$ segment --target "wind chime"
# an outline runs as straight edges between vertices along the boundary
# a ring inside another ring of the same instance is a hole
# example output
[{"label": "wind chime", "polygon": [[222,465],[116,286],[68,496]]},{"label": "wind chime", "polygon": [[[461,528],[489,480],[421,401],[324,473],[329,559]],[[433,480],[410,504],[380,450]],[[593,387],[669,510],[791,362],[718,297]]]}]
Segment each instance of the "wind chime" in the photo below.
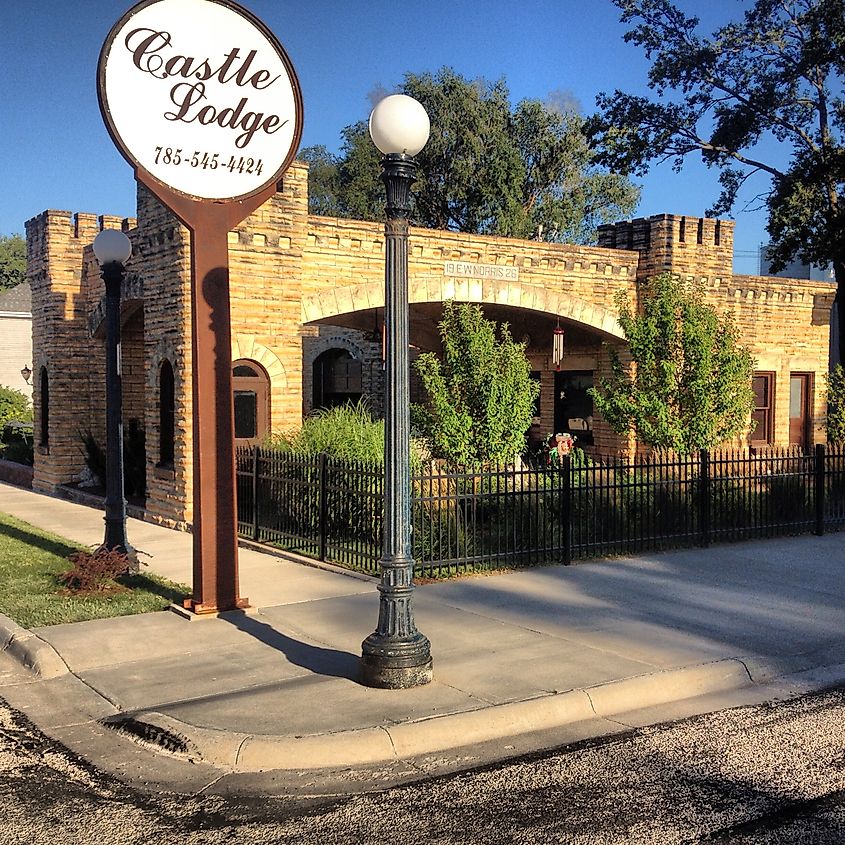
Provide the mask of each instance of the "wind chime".
[{"label": "wind chime", "polygon": [[552,360],[558,372],[561,369],[560,365],[564,355],[564,342],[565,334],[562,328],[558,317],[557,325],[553,332],[553,343]]}]

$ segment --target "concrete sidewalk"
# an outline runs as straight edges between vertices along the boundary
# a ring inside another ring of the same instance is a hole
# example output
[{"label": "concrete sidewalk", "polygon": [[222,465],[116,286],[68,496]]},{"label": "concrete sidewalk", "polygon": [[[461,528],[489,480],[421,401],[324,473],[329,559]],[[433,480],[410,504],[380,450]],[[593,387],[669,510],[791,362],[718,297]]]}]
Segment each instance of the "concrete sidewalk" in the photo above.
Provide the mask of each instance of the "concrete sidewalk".
[{"label": "concrete sidewalk", "polygon": [[[356,682],[361,641],[374,629],[379,608],[375,580],[315,568],[244,548],[240,556],[242,592],[258,611],[190,622],[169,611],[25,631],[5,621],[6,663],[0,664],[0,694],[52,735],[101,766],[127,779],[170,788],[321,793],[384,785],[436,771],[447,771],[669,718],[801,692],[845,680],[844,536],[834,534],[720,546],[626,559],[467,578],[418,587],[414,597],[417,625],[431,639],[435,682],[405,692],[367,689]],[[101,512],[0,484],[0,510],[91,546],[103,538]],[[130,519],[129,540],[147,554],[151,571],[190,584],[191,536]],[[9,656],[36,669],[24,674]]]}]

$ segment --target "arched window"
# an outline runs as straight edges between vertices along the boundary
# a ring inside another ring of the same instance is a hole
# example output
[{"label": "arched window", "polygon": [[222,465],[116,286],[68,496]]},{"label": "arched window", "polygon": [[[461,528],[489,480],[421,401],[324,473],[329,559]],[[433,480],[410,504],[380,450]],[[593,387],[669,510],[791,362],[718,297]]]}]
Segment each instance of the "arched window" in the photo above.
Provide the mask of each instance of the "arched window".
[{"label": "arched window", "polygon": [[42,366],[40,372],[40,440],[39,445],[45,448],[49,446],[49,383],[48,374],[46,366]]},{"label": "arched window", "polygon": [[159,466],[166,467],[172,467],[174,463],[175,447],[175,384],[173,367],[166,358],[161,364],[159,386]]},{"label": "arched window", "polygon": [[269,378],[263,368],[253,360],[239,360],[234,362],[232,371],[235,432],[235,440],[238,445],[247,445],[259,443],[270,431]]},{"label": "arched window", "polygon": [[354,359],[346,349],[331,349],[322,353],[315,359],[313,367],[313,409],[328,408],[349,402],[356,403],[362,396],[362,369],[361,362]]}]

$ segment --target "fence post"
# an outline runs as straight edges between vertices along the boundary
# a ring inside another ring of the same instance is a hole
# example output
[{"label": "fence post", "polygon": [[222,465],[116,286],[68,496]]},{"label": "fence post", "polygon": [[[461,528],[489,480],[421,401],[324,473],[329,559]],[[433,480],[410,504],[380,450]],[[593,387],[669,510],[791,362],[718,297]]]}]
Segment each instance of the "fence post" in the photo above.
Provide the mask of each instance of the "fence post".
[{"label": "fence post", "polygon": [[700,483],[699,498],[699,520],[701,540],[701,545],[706,548],[710,545],[711,490],[710,479],[710,458],[708,449],[701,449],[699,455],[699,479]]},{"label": "fence post", "polygon": [[826,448],[824,444],[816,444],[815,449],[815,515],[816,519],[815,534],[819,536],[823,535],[825,531],[825,502]]},{"label": "fence post", "polygon": [[562,488],[561,493],[561,509],[563,538],[563,565],[570,565],[572,560],[571,493],[572,488],[571,479],[571,456],[567,454],[561,457]]},{"label": "fence post", "polygon": [[255,542],[259,540],[259,514],[258,491],[259,446],[253,446],[252,487],[252,521],[253,525],[252,534],[252,538]]},{"label": "fence post", "polygon": [[319,560],[325,562],[327,553],[327,535],[328,529],[327,506],[327,453],[321,452],[318,457],[319,481],[318,491],[319,497]]}]

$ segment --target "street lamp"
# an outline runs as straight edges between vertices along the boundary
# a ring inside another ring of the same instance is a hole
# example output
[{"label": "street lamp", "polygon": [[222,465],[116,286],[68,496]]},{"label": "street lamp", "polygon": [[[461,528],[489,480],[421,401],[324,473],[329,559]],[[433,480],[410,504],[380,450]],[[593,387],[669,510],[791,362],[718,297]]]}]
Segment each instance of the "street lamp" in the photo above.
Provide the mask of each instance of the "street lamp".
[{"label": "street lamp", "polygon": [[122,432],[122,392],[120,358],[120,306],[121,286],[124,275],[124,263],[129,259],[132,250],[130,240],[123,232],[116,230],[104,230],[96,236],[93,245],[94,253],[100,265],[106,293],[106,465],[105,538],[101,548],[108,550],[116,549],[134,558],[134,551],[126,541],[126,506],[124,495]]},{"label": "street lamp", "polygon": [[395,689],[416,687],[432,680],[432,664],[429,640],[415,628],[412,609],[413,567],[411,540],[411,511],[408,322],[408,222],[410,207],[410,188],[415,178],[416,164],[413,157],[422,149],[429,137],[430,123],[424,108],[416,100],[404,95],[393,95],[382,99],[370,114],[369,129],[373,142],[382,154],[383,180],[387,193],[385,235],[385,324],[386,328],[384,517],[378,628],[362,643],[362,681],[366,686]]}]

